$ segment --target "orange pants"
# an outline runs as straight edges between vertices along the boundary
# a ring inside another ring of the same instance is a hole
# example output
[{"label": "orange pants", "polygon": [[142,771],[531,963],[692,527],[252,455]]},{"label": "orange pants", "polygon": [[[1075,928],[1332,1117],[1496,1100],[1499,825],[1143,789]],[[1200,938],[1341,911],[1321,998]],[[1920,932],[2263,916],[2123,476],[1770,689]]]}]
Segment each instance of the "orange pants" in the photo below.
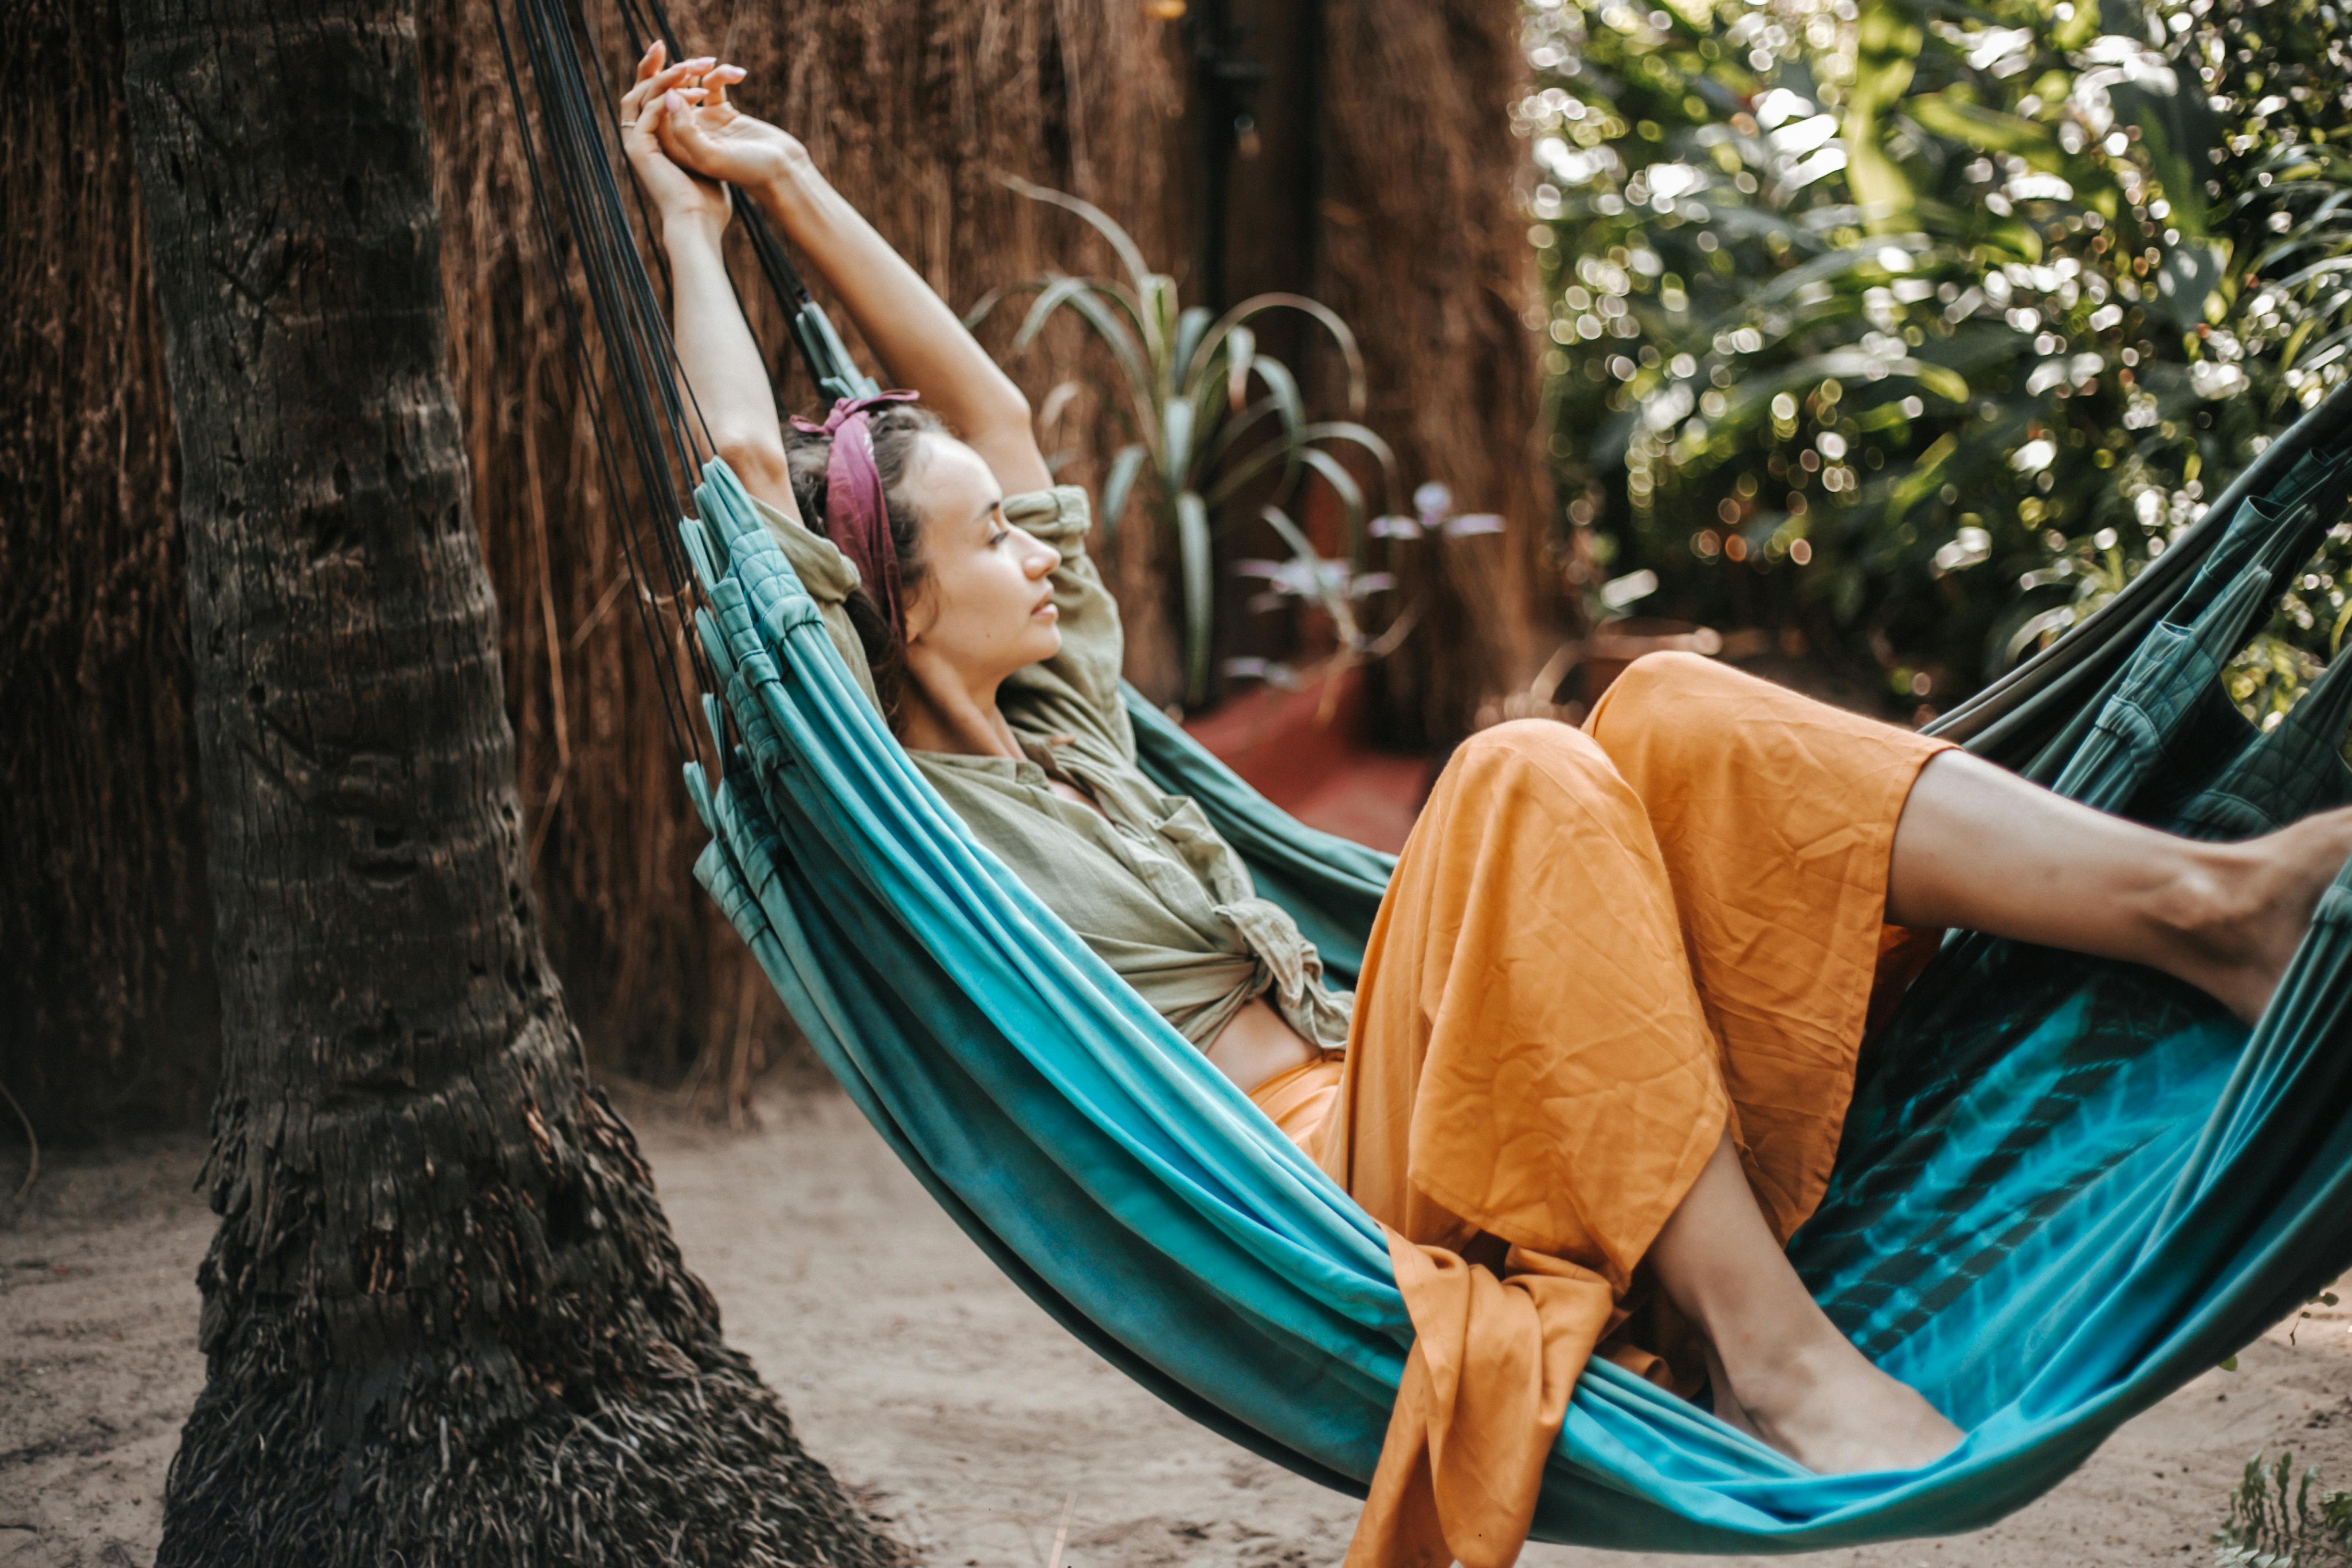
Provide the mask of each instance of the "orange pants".
[{"label": "orange pants", "polygon": [[1727,1129],[1773,1231],[1785,1242],[1824,1192],[1874,999],[1890,999],[1932,950],[1932,934],[1885,927],[1883,919],[1891,842],[1911,783],[1944,742],[1858,716],[1694,656],[1662,653],[1637,661],[1610,688],[1581,730],[1543,720],[1509,722],[1473,735],[1444,771],[1405,847],[1367,947],[1348,1051],[1269,1080],[1252,1098],[1384,1227],[1417,1338],[1349,1565],[1508,1564],[1518,1552],[1573,1382],[1597,1347],[1669,1384],[1696,1392],[1695,1370],[1647,1352],[1676,1351],[1671,1314],[1659,1308],[1628,1323],[1637,1266]]}]

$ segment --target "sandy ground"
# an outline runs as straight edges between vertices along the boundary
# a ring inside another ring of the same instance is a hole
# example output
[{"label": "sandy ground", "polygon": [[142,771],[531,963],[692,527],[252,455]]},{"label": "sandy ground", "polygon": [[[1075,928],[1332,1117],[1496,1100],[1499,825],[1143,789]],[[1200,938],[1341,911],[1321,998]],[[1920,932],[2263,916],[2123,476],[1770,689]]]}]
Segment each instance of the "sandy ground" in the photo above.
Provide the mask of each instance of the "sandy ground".
[{"label": "sandy ground", "polygon": [[[728,1332],[784,1396],[810,1448],[877,1499],[938,1568],[1044,1568],[1066,1508],[1066,1568],[1153,1568],[1164,1564],[1317,1568],[1341,1557],[1356,1507],[1185,1422],[1080,1347],[993,1271],[835,1093],[771,1100],[758,1132],[720,1134],[640,1108],[636,1119],[687,1258],[721,1301]],[[21,1213],[0,1222],[0,1568],[147,1568],[158,1542],[160,1489],[179,1425],[199,1385],[194,1277],[210,1220],[190,1190],[201,1148],[184,1139],[53,1162]],[[2287,1446],[2320,1463],[2332,1481],[2352,1483],[2352,1309],[2336,1309],[2255,1344],[2234,1373],[2210,1373],[2125,1429],[2081,1471],[2032,1508],[1978,1535],[1822,1554],[1809,1563],[1891,1568],[2210,1562],[2207,1539],[2249,1454]],[[1522,1559],[1533,1568],[1687,1563],[1537,1546]]]}]

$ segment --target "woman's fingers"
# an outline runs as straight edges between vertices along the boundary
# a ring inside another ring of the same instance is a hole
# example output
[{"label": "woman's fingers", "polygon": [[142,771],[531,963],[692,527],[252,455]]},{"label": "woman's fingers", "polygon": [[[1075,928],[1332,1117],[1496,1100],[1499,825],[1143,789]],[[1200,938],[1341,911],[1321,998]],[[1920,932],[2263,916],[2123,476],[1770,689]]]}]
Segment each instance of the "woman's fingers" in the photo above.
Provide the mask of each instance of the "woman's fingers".
[{"label": "woman's fingers", "polygon": [[646,77],[637,81],[621,100],[621,109],[625,122],[635,119],[646,103],[686,79],[690,73],[690,62],[683,62]]},{"label": "woman's fingers", "polygon": [[727,91],[730,87],[745,79],[748,73],[743,68],[730,64],[720,64],[704,76],[704,81],[710,90],[705,103],[709,107],[722,107],[728,104]]},{"label": "woman's fingers", "polygon": [[659,70],[667,51],[665,43],[656,37],[649,46],[638,62],[635,72],[635,79],[641,83]]},{"label": "woman's fingers", "polygon": [[693,149],[700,140],[700,132],[690,107],[677,91],[671,90],[656,99],[648,105],[644,122],[671,159],[693,169],[698,162],[690,153],[681,157],[681,149]]},{"label": "woman's fingers", "polygon": [[624,148],[634,160],[643,156],[667,157],[659,142],[658,129],[665,115],[668,100],[667,94],[656,94],[635,108],[624,110]]}]

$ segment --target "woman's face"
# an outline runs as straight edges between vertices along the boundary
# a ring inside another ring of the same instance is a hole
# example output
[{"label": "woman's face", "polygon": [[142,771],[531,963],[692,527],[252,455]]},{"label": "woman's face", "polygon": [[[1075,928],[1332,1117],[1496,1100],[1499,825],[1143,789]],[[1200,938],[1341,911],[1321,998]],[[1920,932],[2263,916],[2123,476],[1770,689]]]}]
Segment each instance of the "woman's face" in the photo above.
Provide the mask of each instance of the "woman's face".
[{"label": "woman's face", "polygon": [[984,461],[968,445],[940,434],[927,434],[901,483],[901,493],[920,521],[925,577],[908,615],[909,665],[925,664],[973,686],[985,686],[1059,651],[1061,637],[1047,576],[1061,561],[1058,552],[1003,520],[1001,488]]}]

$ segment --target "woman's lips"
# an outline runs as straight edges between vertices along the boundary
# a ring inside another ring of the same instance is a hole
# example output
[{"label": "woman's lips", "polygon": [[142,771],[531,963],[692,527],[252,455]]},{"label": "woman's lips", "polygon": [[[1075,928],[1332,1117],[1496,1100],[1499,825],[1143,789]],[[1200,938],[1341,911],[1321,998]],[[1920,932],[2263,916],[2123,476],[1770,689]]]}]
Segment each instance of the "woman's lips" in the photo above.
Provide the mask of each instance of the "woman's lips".
[{"label": "woman's lips", "polygon": [[1050,596],[1032,611],[1033,618],[1042,616],[1058,619],[1058,608],[1052,602]]}]

